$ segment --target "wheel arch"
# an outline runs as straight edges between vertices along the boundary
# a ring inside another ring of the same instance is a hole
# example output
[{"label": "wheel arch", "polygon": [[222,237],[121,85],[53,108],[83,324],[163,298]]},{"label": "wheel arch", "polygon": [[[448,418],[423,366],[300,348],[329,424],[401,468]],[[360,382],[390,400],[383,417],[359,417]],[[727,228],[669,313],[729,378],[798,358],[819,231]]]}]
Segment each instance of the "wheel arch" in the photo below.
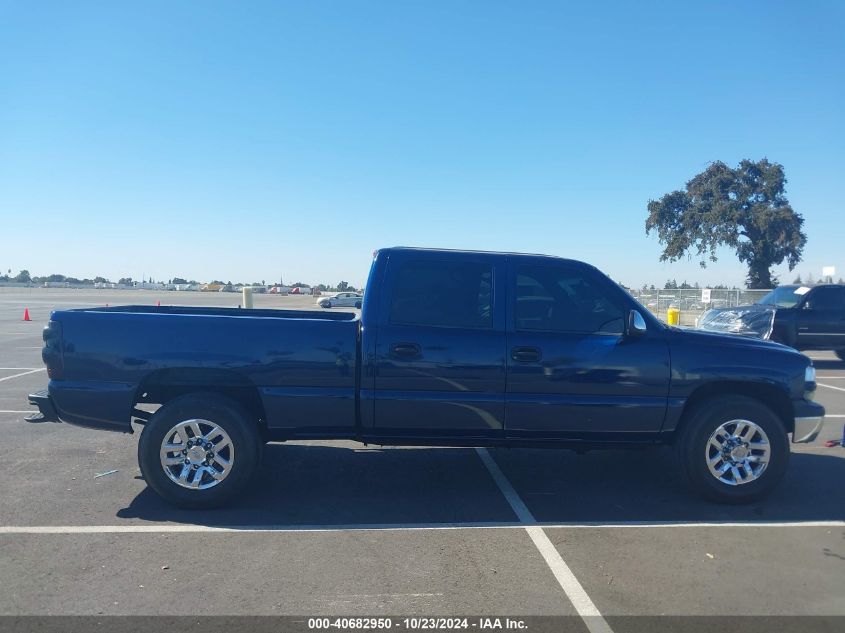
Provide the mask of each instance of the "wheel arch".
[{"label": "wheel arch", "polygon": [[133,408],[140,404],[151,403],[163,405],[177,397],[193,393],[210,393],[231,399],[241,406],[260,427],[262,435],[266,434],[266,412],[258,388],[243,374],[234,370],[210,368],[168,368],[154,371],[146,375],[139,384],[134,399]]},{"label": "wheel arch", "polygon": [[722,396],[744,396],[755,400],[769,408],[780,418],[788,432],[794,432],[794,417],[792,403],[788,395],[784,390],[773,384],[764,382],[732,381],[727,380],[709,382],[698,387],[685,402],[674,435],[677,436],[679,432],[688,421],[695,409],[710,399]]}]

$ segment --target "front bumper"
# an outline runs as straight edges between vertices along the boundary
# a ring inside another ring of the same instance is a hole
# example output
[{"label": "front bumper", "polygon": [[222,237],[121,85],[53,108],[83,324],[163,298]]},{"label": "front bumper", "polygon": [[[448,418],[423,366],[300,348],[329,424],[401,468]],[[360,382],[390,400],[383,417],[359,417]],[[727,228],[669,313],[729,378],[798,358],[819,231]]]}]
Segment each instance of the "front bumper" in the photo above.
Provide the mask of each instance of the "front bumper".
[{"label": "front bumper", "polygon": [[815,402],[805,400],[793,401],[794,415],[794,430],[792,436],[792,443],[806,443],[814,441],[820,433],[823,427],[824,423],[825,410],[823,406]]}]

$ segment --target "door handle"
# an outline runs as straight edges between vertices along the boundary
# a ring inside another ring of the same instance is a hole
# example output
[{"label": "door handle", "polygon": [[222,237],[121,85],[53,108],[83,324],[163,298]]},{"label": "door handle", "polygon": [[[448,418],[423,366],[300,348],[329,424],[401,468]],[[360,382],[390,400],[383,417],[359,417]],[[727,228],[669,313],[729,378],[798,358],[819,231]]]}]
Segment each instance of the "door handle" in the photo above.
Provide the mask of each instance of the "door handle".
[{"label": "door handle", "polygon": [[391,351],[391,355],[411,358],[414,357],[419,357],[421,354],[421,348],[418,344],[406,342],[401,342],[392,345],[390,351]]},{"label": "door handle", "polygon": [[538,362],[541,358],[541,349],[534,347],[514,347],[511,352],[511,358],[517,362]]}]

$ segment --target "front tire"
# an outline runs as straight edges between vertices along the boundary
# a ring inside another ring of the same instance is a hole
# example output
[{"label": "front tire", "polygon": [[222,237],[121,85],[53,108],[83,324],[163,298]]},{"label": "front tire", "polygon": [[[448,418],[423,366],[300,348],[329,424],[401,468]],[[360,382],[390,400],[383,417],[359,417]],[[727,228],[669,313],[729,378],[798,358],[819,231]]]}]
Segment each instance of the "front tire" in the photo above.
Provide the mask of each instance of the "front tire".
[{"label": "front tire", "polygon": [[150,419],[145,426],[138,445],[138,460],[142,475],[147,483],[160,497],[177,507],[191,509],[204,509],[222,506],[245,488],[257,468],[262,444],[256,421],[250,418],[235,401],[209,393],[197,393],[180,396],[163,405]]},{"label": "front tire", "polygon": [[715,397],[700,403],[685,417],[675,445],[679,466],[694,490],[706,498],[719,503],[734,504],[750,503],[765,497],[780,481],[786,472],[790,452],[787,433],[782,421],[772,410],[757,400],[739,395]]}]

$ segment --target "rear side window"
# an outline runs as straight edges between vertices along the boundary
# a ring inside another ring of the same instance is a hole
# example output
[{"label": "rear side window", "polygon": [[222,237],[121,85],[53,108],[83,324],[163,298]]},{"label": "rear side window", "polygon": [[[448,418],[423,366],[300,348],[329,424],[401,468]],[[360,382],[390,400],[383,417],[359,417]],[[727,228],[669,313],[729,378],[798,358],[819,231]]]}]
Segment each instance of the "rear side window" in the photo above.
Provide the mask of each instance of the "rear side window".
[{"label": "rear side window", "polygon": [[403,324],[482,329],[492,329],[492,265],[473,262],[410,260],[401,264],[393,276],[394,284],[390,309],[390,323]]},{"label": "rear side window", "polygon": [[519,330],[622,334],[624,322],[624,310],[612,296],[608,285],[595,278],[586,271],[565,267],[522,266],[517,270],[515,300],[515,328]]}]

